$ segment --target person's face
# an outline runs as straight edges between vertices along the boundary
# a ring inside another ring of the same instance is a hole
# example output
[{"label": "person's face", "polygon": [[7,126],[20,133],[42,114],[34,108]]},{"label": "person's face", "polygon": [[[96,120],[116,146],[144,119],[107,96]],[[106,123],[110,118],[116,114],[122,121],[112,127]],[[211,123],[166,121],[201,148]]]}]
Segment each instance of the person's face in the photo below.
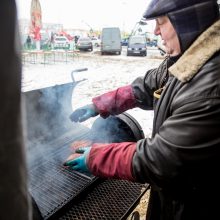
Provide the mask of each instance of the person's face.
[{"label": "person's face", "polygon": [[175,56],[180,54],[181,53],[180,44],[177,34],[175,30],[168,17],[166,16],[161,16],[156,19],[156,26],[154,32],[155,35],[160,35],[163,41],[163,46],[164,44],[167,54],[169,54],[171,56]]}]

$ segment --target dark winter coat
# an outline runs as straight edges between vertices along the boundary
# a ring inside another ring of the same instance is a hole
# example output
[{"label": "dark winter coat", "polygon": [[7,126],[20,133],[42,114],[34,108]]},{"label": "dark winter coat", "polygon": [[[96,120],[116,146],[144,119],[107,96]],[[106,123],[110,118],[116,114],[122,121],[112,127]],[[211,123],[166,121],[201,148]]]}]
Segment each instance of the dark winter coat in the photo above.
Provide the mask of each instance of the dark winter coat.
[{"label": "dark winter coat", "polygon": [[[218,177],[220,164],[220,22],[219,20],[201,35],[168,71],[169,60],[164,62],[158,69],[148,71],[145,77],[136,79],[131,86],[123,87],[93,99],[94,103],[102,116],[106,117],[110,114],[118,114],[130,108],[137,107],[155,110],[152,138],[143,139],[135,143],[118,143],[106,145],[94,145],[89,153],[88,165],[93,174],[100,176],[127,179],[144,183],[151,183],[151,194],[147,220],[196,220],[219,219],[218,201],[220,194],[220,182]],[[155,99],[154,92],[163,87],[159,100]]]}]

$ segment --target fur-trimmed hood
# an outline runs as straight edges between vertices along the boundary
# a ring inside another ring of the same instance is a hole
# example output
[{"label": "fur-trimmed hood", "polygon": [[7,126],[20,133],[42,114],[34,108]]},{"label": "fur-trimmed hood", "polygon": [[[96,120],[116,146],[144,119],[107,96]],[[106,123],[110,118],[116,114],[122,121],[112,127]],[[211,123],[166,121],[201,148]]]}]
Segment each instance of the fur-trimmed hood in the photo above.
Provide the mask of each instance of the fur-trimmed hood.
[{"label": "fur-trimmed hood", "polygon": [[220,20],[216,22],[200,35],[184,54],[182,55],[176,63],[169,68],[169,72],[182,82],[186,82],[190,80],[199,70],[217,51],[220,51]]}]

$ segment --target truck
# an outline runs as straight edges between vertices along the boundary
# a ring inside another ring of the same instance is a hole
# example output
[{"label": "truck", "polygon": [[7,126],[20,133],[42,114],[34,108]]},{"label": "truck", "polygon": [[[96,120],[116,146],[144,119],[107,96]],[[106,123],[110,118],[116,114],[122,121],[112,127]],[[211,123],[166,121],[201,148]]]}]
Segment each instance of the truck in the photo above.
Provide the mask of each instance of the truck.
[{"label": "truck", "polygon": [[102,29],[101,38],[101,55],[103,55],[107,53],[112,53],[119,54],[120,56],[122,48],[121,45],[121,33],[119,28],[117,27],[106,27]]}]

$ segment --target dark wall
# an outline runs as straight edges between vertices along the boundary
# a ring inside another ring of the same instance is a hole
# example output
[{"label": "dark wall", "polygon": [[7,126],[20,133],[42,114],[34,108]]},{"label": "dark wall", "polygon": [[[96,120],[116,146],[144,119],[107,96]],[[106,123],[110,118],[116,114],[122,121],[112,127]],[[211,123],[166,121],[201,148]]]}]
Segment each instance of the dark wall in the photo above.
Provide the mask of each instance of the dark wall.
[{"label": "dark wall", "polygon": [[0,113],[0,220],[25,220],[30,219],[29,206],[29,202],[27,190],[27,178],[23,139],[21,117],[21,65],[18,34],[17,23],[16,5],[15,0],[1,0],[0,9],[0,28],[1,32],[0,37]]}]

